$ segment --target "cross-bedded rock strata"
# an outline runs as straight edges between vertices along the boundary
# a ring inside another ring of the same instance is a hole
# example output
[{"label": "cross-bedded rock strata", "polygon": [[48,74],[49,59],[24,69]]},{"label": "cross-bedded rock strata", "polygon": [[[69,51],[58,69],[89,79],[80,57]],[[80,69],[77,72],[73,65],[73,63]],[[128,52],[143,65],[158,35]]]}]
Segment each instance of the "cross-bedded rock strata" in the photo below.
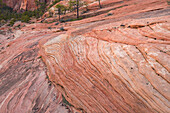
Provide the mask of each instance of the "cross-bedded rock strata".
[{"label": "cross-bedded rock strata", "polygon": [[50,40],[43,45],[44,59],[50,73],[49,75],[54,84],[62,86],[62,90],[65,94],[70,102],[77,108],[83,108],[84,111],[89,112],[124,112],[135,112],[133,113],[142,112],[140,113],[149,112],[169,112],[169,105],[170,93],[169,89],[170,75],[169,73],[170,69],[170,58],[169,53],[170,47],[169,43],[170,37],[170,33],[169,29],[170,21],[168,17],[165,17],[161,20],[157,19],[143,20],[131,20],[131,22],[125,23],[119,27],[114,27],[114,24],[105,25],[96,28],[84,35],[78,35],[70,38],[68,35],[61,35]]},{"label": "cross-bedded rock strata", "polygon": [[[109,113],[166,113],[170,112],[170,95],[170,88],[169,84],[170,78],[170,18],[170,9],[166,0],[150,0],[146,1],[140,0],[116,0],[114,1],[106,0],[102,2],[103,8],[95,11],[90,11],[82,15],[88,18],[77,21],[55,24],[57,23],[40,23],[28,24],[20,23],[20,27],[17,27],[19,23],[15,23],[13,27],[3,26],[0,29],[0,112],[5,113],[68,113],[66,112]],[[94,8],[95,4],[92,4],[91,8]],[[63,32],[59,29],[63,27]]]}]

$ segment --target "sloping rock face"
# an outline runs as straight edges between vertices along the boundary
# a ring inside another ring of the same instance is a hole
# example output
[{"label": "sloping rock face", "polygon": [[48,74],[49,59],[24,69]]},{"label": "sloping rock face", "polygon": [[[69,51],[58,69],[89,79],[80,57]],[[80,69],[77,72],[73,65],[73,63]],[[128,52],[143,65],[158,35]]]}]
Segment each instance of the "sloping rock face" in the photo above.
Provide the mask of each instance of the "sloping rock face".
[{"label": "sloping rock face", "polygon": [[[115,24],[103,26],[96,28],[91,32],[85,35],[87,36],[80,35],[68,38],[68,35],[61,35],[49,41],[43,46],[45,61],[50,72],[50,76],[54,83],[62,85],[65,92],[66,92],[68,99],[75,107],[80,108],[87,112],[121,112],[126,113],[124,112],[132,113],[159,112],[166,113],[170,111],[169,107],[170,91],[169,83],[170,81],[170,58],[169,54],[170,46],[170,33],[169,29],[170,21],[169,16],[164,18],[164,20],[155,19],[155,18],[148,20],[134,20],[126,23],[128,27],[125,27],[113,28]],[[111,29],[107,27],[112,26]]]},{"label": "sloping rock face", "polygon": [[[165,113],[170,112],[169,106],[170,92],[170,88],[169,84],[170,78],[170,61],[169,51],[170,49],[170,33],[169,28],[170,24],[169,13],[169,8],[163,8],[165,2],[155,1],[154,0],[139,4],[140,5],[153,4],[159,2],[159,4],[154,7],[151,6],[147,8],[135,8],[131,6],[114,11],[110,11],[114,14],[117,13],[117,15],[105,18],[109,19],[91,24],[83,24],[75,27],[76,29],[66,35],[61,35],[50,40],[41,47],[44,61],[50,71],[49,75],[54,84],[62,86],[61,92],[64,92],[69,102],[76,108],[88,113],[101,112],[106,112],[113,113],[111,112],[136,113],[152,113],[161,112]],[[119,15],[118,21],[115,17]],[[133,9],[127,10],[128,7]],[[90,19],[85,20],[89,21]],[[135,10],[135,12],[131,11]],[[130,19],[135,18],[137,19]]]},{"label": "sloping rock face", "polygon": [[[3,113],[43,113],[47,112],[60,113],[68,113],[69,111],[70,110],[63,106],[62,101],[62,94],[59,92],[57,90],[52,84],[49,80],[48,76],[46,75],[47,71],[46,67],[42,61],[40,56],[38,55],[39,49],[39,40],[45,36],[48,37],[48,35],[46,34],[40,34],[36,32],[37,35],[31,35],[29,31],[28,34],[23,32],[23,31],[18,30],[18,33],[14,33],[14,36],[8,37],[8,39],[3,39],[3,41],[1,41],[0,48],[0,83],[0,112]],[[2,34],[0,37],[2,38]],[[7,44],[9,45],[4,45]]]},{"label": "sloping rock face", "polygon": [[[128,113],[170,113],[170,105],[169,101],[170,89],[169,83],[170,79],[170,22],[170,9],[166,0],[150,0],[146,1],[140,0],[126,0],[122,1],[118,0],[103,0],[102,4],[103,8],[99,10],[93,11],[94,6],[89,7],[93,10],[81,15],[90,18],[64,23],[39,23],[27,24],[18,22],[12,27],[6,26],[0,27],[0,112],[5,113],[67,113],[71,112],[104,113],[113,113],[117,112]],[[65,30],[60,31],[61,27]]]}]

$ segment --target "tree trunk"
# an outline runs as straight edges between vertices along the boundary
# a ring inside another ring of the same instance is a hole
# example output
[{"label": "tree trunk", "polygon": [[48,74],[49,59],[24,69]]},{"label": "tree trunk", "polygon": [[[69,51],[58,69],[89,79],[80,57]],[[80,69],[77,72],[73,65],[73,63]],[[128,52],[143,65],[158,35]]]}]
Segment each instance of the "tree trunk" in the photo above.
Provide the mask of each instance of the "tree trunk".
[{"label": "tree trunk", "polygon": [[79,17],[79,0],[77,0],[77,5],[76,3],[77,7],[77,20]]},{"label": "tree trunk", "polygon": [[100,0],[99,1],[99,7],[102,8],[100,1]]},{"label": "tree trunk", "polygon": [[58,8],[59,20],[60,21],[61,10],[62,9]]},{"label": "tree trunk", "polygon": [[65,15],[67,10],[65,8],[64,15]]}]

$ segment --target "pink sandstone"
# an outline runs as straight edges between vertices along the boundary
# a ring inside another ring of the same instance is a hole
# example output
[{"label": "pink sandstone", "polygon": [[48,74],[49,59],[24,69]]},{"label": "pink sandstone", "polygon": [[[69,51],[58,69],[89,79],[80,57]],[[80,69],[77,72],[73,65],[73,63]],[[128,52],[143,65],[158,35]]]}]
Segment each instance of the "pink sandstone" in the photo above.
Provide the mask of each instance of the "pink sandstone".
[{"label": "pink sandstone", "polygon": [[[17,22],[11,30],[7,25],[0,28],[1,32],[0,37],[0,111],[3,113],[28,113],[66,113],[70,112],[105,113],[158,113],[166,113],[170,112],[170,95],[170,55],[170,24],[169,7],[166,0],[150,0],[146,1],[136,0],[124,0],[123,2],[103,0],[103,8],[99,10],[92,4],[90,11],[81,15],[89,18],[71,22],[61,23],[59,25],[42,23],[26,24]],[[62,94],[71,105],[63,103]],[[61,32],[59,28],[63,26],[66,30]],[[14,28],[19,24],[21,24],[21,29]],[[108,12],[113,14],[108,16]],[[70,13],[65,16],[74,14]]]}]

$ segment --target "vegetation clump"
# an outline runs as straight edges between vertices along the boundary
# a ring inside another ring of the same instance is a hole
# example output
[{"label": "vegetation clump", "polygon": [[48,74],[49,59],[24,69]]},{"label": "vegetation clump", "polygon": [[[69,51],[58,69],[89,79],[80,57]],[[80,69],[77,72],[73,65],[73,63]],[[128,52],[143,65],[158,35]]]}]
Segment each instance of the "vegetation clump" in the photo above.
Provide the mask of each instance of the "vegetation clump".
[{"label": "vegetation clump", "polygon": [[82,20],[84,18],[80,17],[79,18],[73,19],[70,20],[72,21]]},{"label": "vegetation clump", "polygon": [[109,14],[105,15],[105,17],[113,15],[112,13],[107,13]]},{"label": "vegetation clump", "polygon": [[64,31],[64,27],[62,27],[61,26],[60,31]]},{"label": "vegetation clump", "polygon": [[68,102],[62,94],[62,102],[67,105],[70,106],[74,106]]},{"label": "vegetation clump", "polygon": [[49,9],[57,3],[61,1],[60,0],[57,0],[53,1],[53,3],[47,8]]},{"label": "vegetation clump", "polygon": [[170,0],[167,0],[167,4],[170,5]]},{"label": "vegetation clump", "polygon": [[55,22],[55,25],[59,25],[58,21],[56,24]]},{"label": "vegetation clump", "polygon": [[47,28],[51,30],[53,28],[49,27]]},{"label": "vegetation clump", "polygon": [[30,19],[31,18],[27,15],[22,15],[21,20],[23,22],[24,22],[28,23]]},{"label": "vegetation clump", "polygon": [[[87,13],[89,9],[88,8],[88,2],[83,1],[79,0],[69,0],[68,2],[68,6],[66,6],[62,4],[58,4],[61,0],[54,0],[52,4],[50,4],[50,5],[45,2],[41,2],[40,0],[35,0],[35,3],[37,7],[38,8],[33,11],[30,11],[22,9],[21,8],[20,12],[15,11],[2,2],[4,0],[0,0],[0,24],[2,25],[7,22],[10,23],[7,25],[12,26],[13,26],[15,22],[16,21],[20,21],[28,23],[30,23],[30,19],[32,18],[36,18],[37,19],[41,17],[46,11],[49,11],[49,17],[51,17],[55,14],[54,13],[50,8],[56,4],[55,8],[59,9],[58,10],[59,23],[60,22],[67,22],[72,21],[81,20],[82,18],[79,13],[79,11],[80,7],[84,6],[86,10],[82,12],[82,14]],[[76,9],[77,17],[76,19],[69,19],[63,20],[65,19],[60,18],[62,14],[67,14],[65,13],[75,11]],[[99,3],[99,7],[102,8],[100,1],[101,0],[97,0]],[[113,14],[111,14],[106,15],[109,16]],[[44,21],[46,22],[44,23],[50,23],[48,22]],[[43,23],[43,21],[40,22]],[[56,21],[51,21],[54,22]]]},{"label": "vegetation clump", "polygon": [[60,16],[63,12],[65,14],[67,9],[66,6],[65,6],[61,4],[57,4],[56,7],[58,10],[59,20],[60,22]]},{"label": "vegetation clump", "polygon": [[13,26],[16,20],[14,17],[13,19],[11,19],[9,24],[7,25],[9,26]]},{"label": "vegetation clump", "polygon": [[0,0],[0,23],[3,20],[7,22],[9,21],[9,26],[12,26],[15,22],[16,21],[20,21],[28,23],[30,21],[30,17],[33,17],[38,18],[42,16],[45,12],[46,10],[47,12],[47,4],[43,2],[40,2],[36,0],[35,2],[37,7],[39,7],[36,10],[32,11],[26,11],[22,9],[20,13],[19,11],[19,13],[15,11],[10,7],[9,7]]}]

